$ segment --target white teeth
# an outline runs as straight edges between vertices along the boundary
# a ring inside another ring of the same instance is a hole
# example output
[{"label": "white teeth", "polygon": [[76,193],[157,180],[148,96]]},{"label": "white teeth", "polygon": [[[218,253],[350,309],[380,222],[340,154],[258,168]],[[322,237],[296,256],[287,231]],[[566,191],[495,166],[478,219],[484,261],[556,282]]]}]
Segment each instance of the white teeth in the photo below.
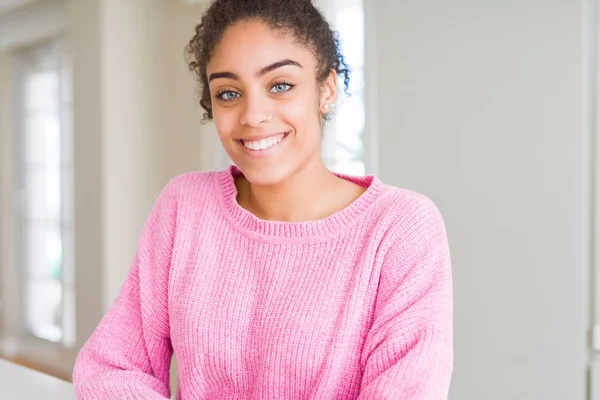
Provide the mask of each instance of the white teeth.
[{"label": "white teeth", "polygon": [[264,139],[257,141],[243,141],[243,145],[247,148],[253,150],[263,150],[273,146],[277,144],[284,138],[285,134],[281,134]]}]

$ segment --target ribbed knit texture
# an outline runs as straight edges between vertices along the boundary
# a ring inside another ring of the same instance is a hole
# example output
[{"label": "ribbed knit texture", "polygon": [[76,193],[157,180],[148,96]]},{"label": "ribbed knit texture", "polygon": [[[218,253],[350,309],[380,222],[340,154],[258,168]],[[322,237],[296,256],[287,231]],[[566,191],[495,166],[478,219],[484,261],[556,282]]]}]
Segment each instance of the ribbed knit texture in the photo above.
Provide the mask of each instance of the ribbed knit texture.
[{"label": "ribbed knit texture", "polygon": [[453,308],[451,262],[445,226],[438,208],[429,198],[416,192],[387,185],[374,176],[359,177],[336,174],[367,188],[361,197],[342,210],[320,221],[282,222],[261,220],[237,204],[234,177],[242,173],[234,165],[223,171],[189,172],[173,178],[160,194],[141,233],[136,253],[118,298],[79,353],[72,376],[78,399],[170,399],[169,372],[171,357],[174,350],[179,370],[179,387],[175,398],[189,400],[216,399],[366,399],[427,400],[447,399],[453,368]]}]

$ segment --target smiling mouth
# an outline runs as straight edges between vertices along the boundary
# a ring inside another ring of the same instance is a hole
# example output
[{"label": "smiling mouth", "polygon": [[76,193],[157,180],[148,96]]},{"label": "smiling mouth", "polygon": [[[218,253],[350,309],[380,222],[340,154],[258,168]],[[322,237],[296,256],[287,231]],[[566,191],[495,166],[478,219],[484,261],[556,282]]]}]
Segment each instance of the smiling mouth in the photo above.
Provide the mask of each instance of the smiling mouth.
[{"label": "smiling mouth", "polygon": [[274,138],[276,138],[282,134],[274,135],[270,137],[261,140],[253,141],[245,141],[241,139],[236,139],[236,142],[246,150],[259,152],[260,151],[264,151],[276,146],[286,139],[291,132],[291,131],[283,132],[283,136],[278,140]]}]

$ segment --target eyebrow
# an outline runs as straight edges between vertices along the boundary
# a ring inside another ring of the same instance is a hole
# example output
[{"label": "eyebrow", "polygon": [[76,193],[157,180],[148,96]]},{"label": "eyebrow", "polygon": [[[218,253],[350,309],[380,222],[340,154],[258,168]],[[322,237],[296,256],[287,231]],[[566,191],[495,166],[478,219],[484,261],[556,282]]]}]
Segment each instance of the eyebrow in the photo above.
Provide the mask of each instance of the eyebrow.
[{"label": "eyebrow", "polygon": [[[263,68],[258,72],[257,76],[261,76],[281,67],[289,65],[298,66],[296,67],[302,68],[301,64],[297,62],[290,59],[286,59],[274,63],[267,66]],[[208,79],[209,84],[213,79],[222,78],[228,78],[238,80],[238,76],[231,72],[215,72],[210,75]]]}]

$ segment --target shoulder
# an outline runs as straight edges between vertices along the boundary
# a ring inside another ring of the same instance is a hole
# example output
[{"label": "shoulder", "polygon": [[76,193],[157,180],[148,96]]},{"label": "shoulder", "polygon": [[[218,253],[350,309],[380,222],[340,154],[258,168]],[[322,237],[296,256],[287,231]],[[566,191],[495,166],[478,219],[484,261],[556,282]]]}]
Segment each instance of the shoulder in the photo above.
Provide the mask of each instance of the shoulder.
[{"label": "shoulder", "polygon": [[445,222],[439,207],[433,199],[422,193],[409,189],[386,185],[387,196],[380,204],[381,211],[389,222],[389,232],[394,242],[403,241],[412,241],[416,243],[436,237],[446,237],[446,231]]},{"label": "shoulder", "polygon": [[403,225],[415,223],[419,220],[438,220],[443,219],[440,209],[433,199],[422,193],[409,189],[397,187],[386,184],[387,195],[381,206],[390,216],[396,220],[397,224]]},{"label": "shoulder", "polygon": [[384,251],[384,275],[389,279],[399,279],[409,270],[414,274],[431,277],[436,276],[445,276],[450,273],[451,266],[449,241],[445,223],[440,209],[432,199],[424,194],[413,190],[388,186],[387,213],[392,220],[389,228],[387,245]]},{"label": "shoulder", "polygon": [[163,189],[165,191],[172,191],[180,194],[184,194],[188,191],[202,188],[206,190],[213,183],[215,176],[222,173],[222,171],[189,171],[177,175],[170,179]]},{"label": "shoulder", "polygon": [[207,199],[215,187],[214,182],[215,176],[221,172],[218,171],[192,171],[179,174],[173,177],[164,185],[155,201],[154,208],[162,212],[167,212],[175,215],[181,207],[187,205],[196,205],[201,203]]},{"label": "shoulder", "polygon": [[171,178],[162,189],[159,198],[165,197],[173,201],[179,205],[188,204],[192,205],[201,203],[211,198],[214,198],[218,188],[217,181],[223,179],[227,171],[189,171],[177,175]]}]

